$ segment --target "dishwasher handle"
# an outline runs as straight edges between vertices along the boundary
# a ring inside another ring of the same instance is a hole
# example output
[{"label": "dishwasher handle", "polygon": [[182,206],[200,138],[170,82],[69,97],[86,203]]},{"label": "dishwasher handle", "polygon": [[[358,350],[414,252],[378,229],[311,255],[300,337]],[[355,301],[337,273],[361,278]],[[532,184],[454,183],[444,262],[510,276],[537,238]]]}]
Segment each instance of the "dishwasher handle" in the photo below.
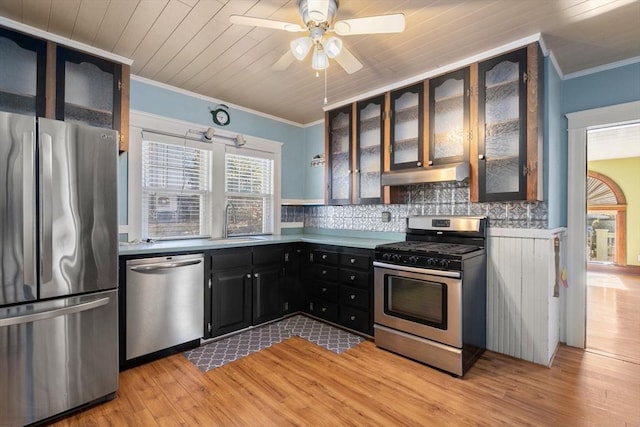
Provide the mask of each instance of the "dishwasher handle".
[{"label": "dishwasher handle", "polygon": [[140,266],[129,267],[129,270],[145,274],[149,274],[169,269],[191,266],[199,264],[203,262],[201,258],[196,260],[192,260],[178,261],[167,262],[148,264],[138,265]]}]

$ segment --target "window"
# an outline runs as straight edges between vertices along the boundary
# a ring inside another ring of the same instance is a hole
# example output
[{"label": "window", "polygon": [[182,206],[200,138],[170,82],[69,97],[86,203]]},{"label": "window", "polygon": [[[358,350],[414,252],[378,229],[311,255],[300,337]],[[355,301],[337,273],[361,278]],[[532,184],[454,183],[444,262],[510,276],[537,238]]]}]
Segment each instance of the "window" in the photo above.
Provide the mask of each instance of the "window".
[{"label": "window", "polygon": [[273,232],[274,193],[274,161],[262,153],[251,150],[242,150],[240,155],[229,151],[225,155],[225,196],[229,206],[228,235],[266,234]]},{"label": "window", "polygon": [[142,144],[142,227],[147,237],[154,238],[204,237],[209,235],[209,211],[208,206],[209,188],[208,184],[209,166],[208,151],[196,148],[144,140]]},{"label": "window", "polygon": [[[245,145],[235,146],[237,134],[217,129],[212,141],[202,141],[202,125],[175,120],[139,112],[131,112],[131,119],[129,151],[121,157],[121,162],[126,168],[119,178],[119,183],[126,183],[128,188],[126,203],[128,216],[125,225],[121,223],[120,232],[130,241],[153,239],[218,238],[224,235],[224,225],[229,226],[227,235],[266,234],[278,234],[280,230],[280,197],[281,185],[280,172],[282,143],[251,136],[245,138]],[[225,222],[225,209],[229,215]]]}]

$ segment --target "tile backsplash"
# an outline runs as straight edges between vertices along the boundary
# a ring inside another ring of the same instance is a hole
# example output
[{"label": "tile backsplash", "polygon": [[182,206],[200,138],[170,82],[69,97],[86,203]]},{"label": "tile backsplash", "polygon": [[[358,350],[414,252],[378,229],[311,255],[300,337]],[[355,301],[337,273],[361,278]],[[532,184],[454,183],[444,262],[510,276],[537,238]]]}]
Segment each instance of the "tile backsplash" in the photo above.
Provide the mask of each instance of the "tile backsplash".
[{"label": "tile backsplash", "polygon": [[[447,182],[422,184],[403,187],[399,199],[405,202],[401,204],[377,205],[311,206],[282,206],[282,222],[304,222],[304,227],[389,232],[405,232],[406,217],[413,215],[458,215],[485,216],[489,218],[489,226],[500,228],[525,228],[546,229],[548,222],[548,211],[546,202],[507,202],[473,203],[469,202],[469,182]],[[390,212],[390,222],[383,221],[383,212]]]}]

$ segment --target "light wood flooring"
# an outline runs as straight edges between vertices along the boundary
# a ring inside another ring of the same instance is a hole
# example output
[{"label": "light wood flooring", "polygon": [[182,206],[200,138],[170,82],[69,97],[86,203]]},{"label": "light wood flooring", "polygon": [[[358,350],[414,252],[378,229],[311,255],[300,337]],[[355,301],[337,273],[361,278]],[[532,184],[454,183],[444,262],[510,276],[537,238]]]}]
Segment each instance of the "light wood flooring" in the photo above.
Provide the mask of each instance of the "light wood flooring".
[{"label": "light wood flooring", "polygon": [[552,368],[548,368],[487,351],[462,379],[457,378],[378,348],[372,342],[365,342],[339,356],[297,337],[295,337],[206,373],[201,372],[181,355],[171,356],[121,373],[117,399],[61,421],[59,426],[189,426],[194,425],[217,426],[432,426],[496,425],[575,426],[640,426],[640,365],[564,346],[560,346]]},{"label": "light wood flooring", "polygon": [[621,359],[640,364],[640,275],[615,273],[603,271],[589,271],[587,275],[588,292],[587,297],[587,323],[586,346],[588,350],[601,352]]}]

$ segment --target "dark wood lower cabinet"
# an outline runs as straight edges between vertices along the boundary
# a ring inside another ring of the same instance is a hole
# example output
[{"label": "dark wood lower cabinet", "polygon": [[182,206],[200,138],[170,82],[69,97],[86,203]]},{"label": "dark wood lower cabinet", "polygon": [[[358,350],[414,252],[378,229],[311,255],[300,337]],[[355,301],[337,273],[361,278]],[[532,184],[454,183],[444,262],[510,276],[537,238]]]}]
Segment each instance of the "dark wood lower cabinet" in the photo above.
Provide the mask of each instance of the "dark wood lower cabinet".
[{"label": "dark wood lower cabinet", "polygon": [[212,301],[211,305],[212,309],[212,317],[210,325],[210,337],[221,335],[250,326],[252,323],[251,305],[252,301],[252,279],[246,268],[238,268],[211,272]]},{"label": "dark wood lower cabinet", "polygon": [[373,335],[373,296],[372,251],[365,249],[341,247],[324,245],[312,245],[309,250],[309,268],[305,269],[306,273],[301,275],[308,297],[304,310],[310,314],[353,330],[369,335]]},{"label": "dark wood lower cabinet", "polygon": [[209,282],[205,290],[205,338],[212,338],[277,319],[287,314],[303,311],[326,321],[369,335],[373,334],[372,250],[296,243],[268,245],[243,248],[216,249],[208,252],[206,265]]}]

